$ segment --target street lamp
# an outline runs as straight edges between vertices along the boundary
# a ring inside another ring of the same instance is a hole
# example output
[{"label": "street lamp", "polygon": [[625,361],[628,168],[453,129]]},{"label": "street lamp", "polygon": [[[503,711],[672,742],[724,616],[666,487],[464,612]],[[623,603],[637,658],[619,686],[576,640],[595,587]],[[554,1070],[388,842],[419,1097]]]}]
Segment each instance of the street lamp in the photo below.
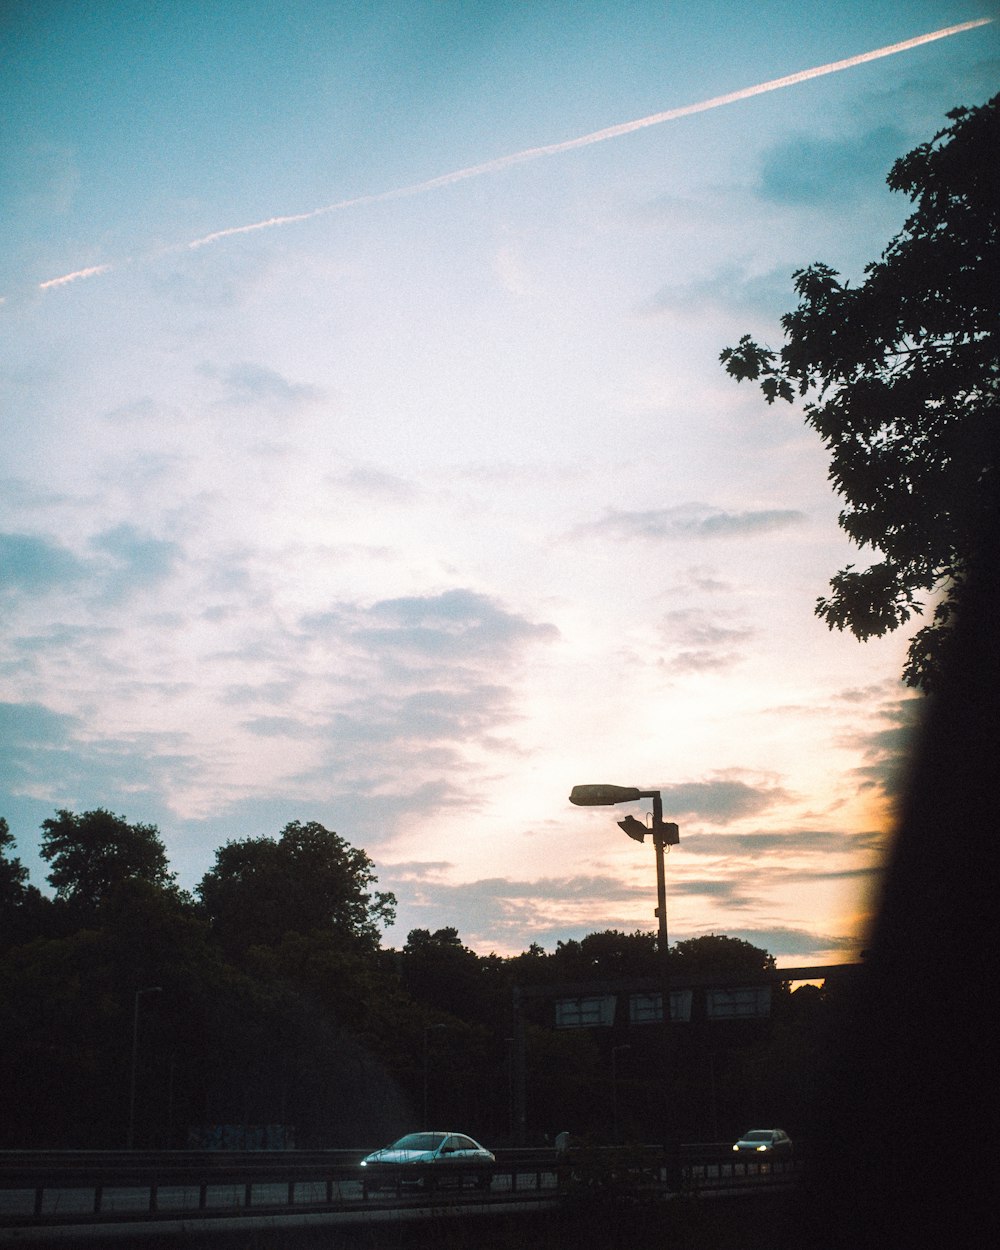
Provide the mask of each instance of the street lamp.
[{"label": "street lamp", "polygon": [[141,995],[162,992],[162,987],[158,986],[136,989],[134,996],[130,1077],[129,1113],[126,1149],[132,1150],[134,1142],[134,1126],[139,1024],[139,1010]]},{"label": "street lamp", "polygon": [[447,1027],[444,1023],[428,1024],[423,1027],[423,1117],[425,1130],[429,1128],[428,1118],[428,1037],[429,1031],[443,1029]]},{"label": "street lamp", "polygon": [[[668,941],[664,858],[664,846],[679,844],[679,829],[677,824],[663,821],[661,791],[605,784],[574,785],[569,798],[570,802],[583,806],[608,805],[637,801],[643,798],[653,798],[653,824],[648,827],[631,815],[616,823],[632,839],[643,843],[647,833],[652,835],[656,858],[658,906],[655,913],[658,919],[658,938],[665,981]],[[664,987],[663,1012],[664,1023],[669,1023],[669,1004],[666,981]]]}]

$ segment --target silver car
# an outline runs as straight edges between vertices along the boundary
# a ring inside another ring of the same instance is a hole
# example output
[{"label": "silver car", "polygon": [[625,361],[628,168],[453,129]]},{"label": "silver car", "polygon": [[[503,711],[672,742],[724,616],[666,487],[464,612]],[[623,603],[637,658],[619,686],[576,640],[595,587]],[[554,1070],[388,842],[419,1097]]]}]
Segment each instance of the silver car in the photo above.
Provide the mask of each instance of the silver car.
[{"label": "silver car", "polygon": [[462,1185],[468,1179],[479,1188],[486,1189],[491,1185],[496,1161],[494,1154],[466,1135],[446,1132],[419,1132],[406,1135],[390,1145],[370,1154],[361,1163],[364,1193],[382,1187],[399,1187],[403,1185],[419,1185],[428,1190],[442,1183]]},{"label": "silver car", "polygon": [[733,1151],[737,1153],[774,1154],[789,1155],[792,1150],[792,1143],[787,1133],[780,1129],[752,1129],[745,1133],[732,1147]]}]

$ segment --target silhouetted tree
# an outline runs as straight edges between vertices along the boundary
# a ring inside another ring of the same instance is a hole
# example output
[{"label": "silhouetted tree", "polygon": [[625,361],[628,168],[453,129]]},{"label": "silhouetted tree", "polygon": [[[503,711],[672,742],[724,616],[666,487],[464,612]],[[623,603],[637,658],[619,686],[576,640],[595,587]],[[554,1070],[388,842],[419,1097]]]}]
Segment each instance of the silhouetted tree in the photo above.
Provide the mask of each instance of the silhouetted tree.
[{"label": "silhouetted tree", "polygon": [[861,286],[853,287],[826,264],[814,264],[793,275],[800,306],[780,319],[788,341],[777,353],[746,336],[720,356],[731,376],[759,382],[767,402],[810,396],[803,413],[831,453],[830,479],[845,502],[839,524],[859,547],[883,556],[861,571],[849,565],[831,579],[832,595],[818,599],[816,612],[831,628],[848,629],[862,640],[893,631],[922,610],[921,593],[942,591],[931,621],[912,637],[903,676],[907,684],[928,690],[937,682],[955,608],[961,604],[981,523],[990,508],[1000,434],[1000,95],[981,106],[950,111],[952,124],[893,164],[887,184],[916,202],[916,208],[878,261],[868,265]]},{"label": "silhouetted tree", "polygon": [[49,902],[28,880],[28,871],[17,857],[9,854],[16,843],[5,818],[0,817],[0,947],[13,945],[37,935],[44,929],[45,915],[50,908]]},{"label": "silhouetted tree", "polygon": [[657,950],[657,938],[655,933],[640,931],[626,933],[616,930],[606,930],[587,935],[579,940],[559,941],[551,959],[558,976],[566,980],[606,979],[657,975],[661,967]]},{"label": "silhouetted tree", "polygon": [[5,909],[18,903],[23,895],[28,877],[28,872],[18,859],[9,855],[9,851],[15,845],[15,840],[9,829],[8,821],[0,816],[0,907]]},{"label": "silhouetted tree", "polygon": [[204,876],[196,891],[220,941],[229,952],[242,952],[254,944],[278,945],[286,933],[324,932],[335,936],[344,946],[374,951],[380,944],[380,926],[393,923],[396,899],[391,893],[370,890],[377,879],[369,856],[317,822],[286,824],[278,840],[262,837],[230,842],[216,852],[216,867]]},{"label": "silhouetted tree", "polygon": [[758,947],[743,939],[713,933],[679,941],[671,949],[671,968],[677,972],[721,974],[748,974],[773,970],[776,966],[775,958],[766,949]]},{"label": "silhouetted tree", "polygon": [[75,910],[93,910],[108,897],[115,886],[127,880],[139,880],[161,888],[172,887],[175,875],[169,871],[165,849],[155,825],[131,823],[102,808],[77,815],[63,808],[54,819],[44,820],[40,856],[53,865],[46,879],[55,889],[57,899],[70,903]]}]

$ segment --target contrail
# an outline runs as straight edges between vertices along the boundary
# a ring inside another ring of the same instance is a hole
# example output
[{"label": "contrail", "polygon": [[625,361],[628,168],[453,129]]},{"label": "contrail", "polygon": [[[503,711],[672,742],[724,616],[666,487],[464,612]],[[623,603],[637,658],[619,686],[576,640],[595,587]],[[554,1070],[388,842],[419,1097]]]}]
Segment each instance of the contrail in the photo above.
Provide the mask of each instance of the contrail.
[{"label": "contrail", "polygon": [[[639,130],[734,103],[893,55],[991,23],[995,19],[981,18],[948,27],[871,51],[785,76],[703,101],[678,107],[612,126],[572,139],[526,149],[400,188],[343,200],[297,214],[276,216],[250,224],[222,229],[190,241],[182,247],[196,249],[230,237],[302,222],[343,210],[419,194],[486,174],[502,171],[513,166],[624,136]],[[112,266],[100,265],[40,283],[42,290],[107,272]]]},{"label": "contrail", "polygon": [[79,270],[38,284],[40,289],[45,290],[65,285],[80,279],[84,279],[106,273],[113,267],[109,264],[104,264]]}]

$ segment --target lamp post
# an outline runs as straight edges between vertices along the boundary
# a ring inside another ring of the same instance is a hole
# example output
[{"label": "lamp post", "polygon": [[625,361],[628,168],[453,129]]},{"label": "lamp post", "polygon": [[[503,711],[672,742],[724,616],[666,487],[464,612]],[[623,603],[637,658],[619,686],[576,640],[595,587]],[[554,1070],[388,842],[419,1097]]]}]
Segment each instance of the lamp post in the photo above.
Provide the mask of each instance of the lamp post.
[{"label": "lamp post", "polygon": [[428,1024],[423,1027],[423,1117],[425,1130],[429,1128],[428,1119],[428,1074],[429,1070],[428,1059],[428,1035],[431,1030],[439,1030],[447,1027],[444,1023]]},{"label": "lamp post", "polygon": [[[679,844],[679,829],[677,824],[663,821],[661,791],[604,784],[590,784],[574,786],[569,797],[572,803],[583,806],[611,805],[649,798],[653,799],[653,817],[651,827],[628,815],[618,823],[620,828],[633,840],[643,842],[647,833],[652,835],[656,859],[658,939],[660,962],[662,1037],[663,1048],[662,1063],[665,1096],[669,1097],[667,1084],[671,1070],[671,1041],[670,982],[668,968],[668,941],[664,857],[664,847]],[[676,1162],[678,1157],[673,1130],[665,1125],[664,1146]]]},{"label": "lamp post", "polygon": [[161,993],[163,987],[157,986],[136,989],[134,996],[130,1081],[129,1111],[126,1149],[132,1150],[134,1142],[135,1102],[136,1088],[140,1001],[142,994]]},{"label": "lamp post", "polygon": [[[574,785],[569,798],[572,803],[584,806],[607,805],[637,801],[643,798],[653,798],[653,820],[650,828],[631,815],[616,823],[632,839],[643,843],[647,833],[651,833],[656,856],[658,939],[663,971],[666,976],[668,939],[664,859],[664,846],[679,844],[679,829],[677,824],[663,821],[661,792],[657,790],[641,790],[635,787],[626,787],[604,784]],[[669,1023],[669,1001],[664,997],[663,1008],[664,1022]]]},{"label": "lamp post", "polygon": [[611,1051],[612,1081],[612,1121],[613,1143],[617,1145],[619,1141],[618,1087],[617,1080],[617,1056],[619,1052],[630,1050],[630,1045],[626,1044],[612,1046]]}]

